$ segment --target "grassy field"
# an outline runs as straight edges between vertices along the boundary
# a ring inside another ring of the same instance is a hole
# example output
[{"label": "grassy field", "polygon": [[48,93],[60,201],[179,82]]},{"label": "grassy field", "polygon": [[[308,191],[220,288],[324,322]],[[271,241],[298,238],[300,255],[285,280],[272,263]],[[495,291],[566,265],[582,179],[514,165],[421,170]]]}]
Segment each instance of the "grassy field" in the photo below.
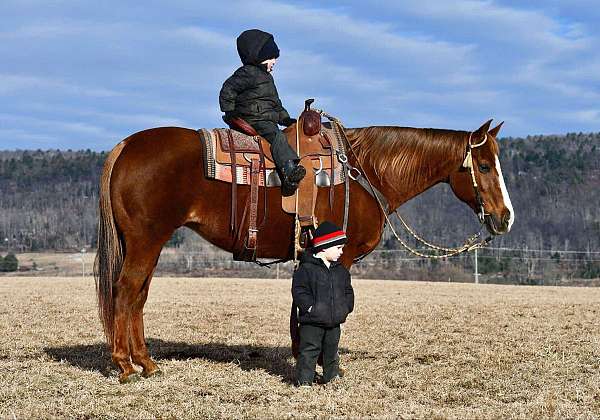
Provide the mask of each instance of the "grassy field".
[{"label": "grassy field", "polygon": [[371,416],[421,418],[600,418],[600,289],[509,286],[410,282],[354,281],[358,304],[342,332],[341,359],[347,375],[340,381],[310,389],[298,389],[292,386],[294,366],[289,350],[288,327],[290,282],[285,280],[160,278],[153,280],[146,309],[146,335],[152,352],[166,375],[120,386],[105,350],[96,312],[93,279],[0,277],[0,418],[63,417],[127,417],[131,418]]}]

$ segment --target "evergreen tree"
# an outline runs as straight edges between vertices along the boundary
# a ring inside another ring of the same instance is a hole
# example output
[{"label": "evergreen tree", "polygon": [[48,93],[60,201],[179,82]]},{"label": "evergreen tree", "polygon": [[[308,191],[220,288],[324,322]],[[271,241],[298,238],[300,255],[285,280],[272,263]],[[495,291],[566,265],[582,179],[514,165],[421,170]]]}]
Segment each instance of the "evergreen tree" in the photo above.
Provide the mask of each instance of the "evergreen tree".
[{"label": "evergreen tree", "polygon": [[0,257],[0,271],[3,272],[10,272],[17,271],[18,269],[18,260],[16,256],[12,253],[7,254],[4,258]]}]

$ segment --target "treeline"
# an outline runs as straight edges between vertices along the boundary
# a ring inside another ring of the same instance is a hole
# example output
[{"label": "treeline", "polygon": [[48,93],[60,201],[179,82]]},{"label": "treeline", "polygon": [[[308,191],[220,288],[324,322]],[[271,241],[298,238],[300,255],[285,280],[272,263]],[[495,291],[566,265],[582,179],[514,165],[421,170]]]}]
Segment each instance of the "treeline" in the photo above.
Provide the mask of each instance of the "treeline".
[{"label": "treeline", "polygon": [[90,151],[41,151],[0,152],[0,235],[1,249],[22,252],[48,250],[68,250],[94,247],[96,240],[96,212],[98,196],[98,186],[101,170],[106,154]]},{"label": "treeline", "polygon": [[[505,179],[516,214],[516,220],[511,233],[495,239],[491,246],[517,249],[567,251],[581,250],[600,251],[600,133],[574,133],[563,136],[533,136],[525,138],[505,138],[500,140],[501,161]],[[5,151],[0,153],[0,251],[20,252],[50,250],[77,250],[95,247],[99,177],[106,154],[90,151]],[[441,245],[457,245],[479,228],[475,214],[455,198],[446,184],[437,186],[399,208],[400,215],[422,236]],[[600,267],[591,255],[574,254],[568,262],[581,260],[581,264],[567,264],[562,254],[542,254],[512,255],[525,261],[523,267],[517,270],[513,259],[489,251],[480,263],[480,272],[511,274],[521,269],[523,276],[543,276],[550,272],[564,273],[567,265],[571,276],[583,271],[591,279],[600,271]],[[227,255],[217,252],[190,231],[183,229],[177,231],[170,243],[189,255],[183,265],[193,272],[195,267],[227,266],[218,262],[229,259]],[[388,269],[433,273],[441,264],[427,261],[416,261],[386,256]],[[379,248],[392,250],[402,248],[388,229]],[[455,266],[467,272],[472,264],[464,261],[454,263],[450,260],[440,266],[447,270]],[[211,255],[211,260],[202,265],[202,254]],[[399,223],[394,221],[398,231],[404,232]],[[383,257],[372,256],[366,262]]]}]

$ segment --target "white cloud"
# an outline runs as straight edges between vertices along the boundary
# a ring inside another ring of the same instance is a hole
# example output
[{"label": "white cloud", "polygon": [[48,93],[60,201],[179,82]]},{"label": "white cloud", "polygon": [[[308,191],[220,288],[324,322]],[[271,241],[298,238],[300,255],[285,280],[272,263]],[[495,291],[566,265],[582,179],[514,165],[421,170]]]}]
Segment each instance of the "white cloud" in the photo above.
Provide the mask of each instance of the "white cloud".
[{"label": "white cloud", "polygon": [[[549,68],[543,59],[539,61],[533,61],[506,77],[506,83],[510,83],[518,86],[532,88],[541,88],[545,90],[548,95],[559,96],[581,100],[588,100],[595,101],[600,100],[600,90],[590,89],[588,83],[580,79],[587,78],[587,73],[580,73],[578,78],[570,69],[560,68]],[[596,79],[600,82],[600,78],[596,75]]]},{"label": "white cloud", "polygon": [[4,129],[3,127],[0,131],[0,148],[6,149],[27,148],[27,146],[21,148],[20,146],[23,142],[27,142],[26,144],[30,142],[40,143],[48,145],[57,144],[59,140],[54,136],[41,133],[36,133],[20,128],[10,128]]},{"label": "white cloud", "polygon": [[568,113],[565,115],[561,115],[562,118],[570,119],[580,123],[591,124],[600,127],[600,109],[596,108],[597,109],[583,109],[576,111]]},{"label": "white cloud", "polygon": [[80,96],[80,95],[105,98],[119,96],[123,94],[108,88],[83,86],[61,80],[35,76],[16,74],[0,74],[0,94],[8,94],[30,90],[36,90],[38,94],[40,89],[59,91],[63,94],[75,95]]},{"label": "white cloud", "polygon": [[9,114],[0,114],[0,121],[5,127],[12,126],[17,126],[21,127],[26,126],[31,127],[32,130],[48,130],[58,132],[106,137],[110,138],[116,136],[116,133],[110,131],[103,127],[85,122],[75,121],[69,121],[53,120],[41,118]]},{"label": "white cloud", "polygon": [[337,64],[332,61],[332,57],[328,57],[320,52],[315,52],[295,50],[290,50],[287,55],[286,59],[276,64],[276,69],[273,74],[276,81],[291,82],[309,86],[332,84],[336,84],[346,88],[350,87],[354,90],[377,92],[391,88],[391,81],[388,79],[376,77],[368,72],[368,68],[353,67]]},{"label": "white cloud", "polygon": [[499,41],[513,43],[522,48],[526,46],[542,51],[549,50],[555,52],[587,47],[589,40],[581,34],[582,26],[575,23],[561,23],[539,10],[502,6],[491,0],[434,1],[425,2],[413,0],[402,3],[402,6],[397,6],[399,12],[403,11],[427,19],[441,20],[463,25],[455,27],[457,31],[471,32],[482,39],[488,39],[493,38]]},{"label": "white cloud", "polygon": [[232,41],[231,37],[212,31],[203,28],[198,26],[185,26],[187,27],[182,27],[172,30],[165,30],[161,33],[166,37],[172,37],[190,40],[198,44],[202,47],[215,48],[224,48],[234,50],[234,44]]},{"label": "white cloud", "polygon": [[[335,44],[345,51],[350,51],[353,55],[371,54],[409,61],[416,66],[443,62],[448,64],[462,63],[469,58],[473,45],[459,44],[433,38],[424,34],[401,34],[389,24],[354,18],[341,12],[323,8],[305,7],[264,0],[254,0],[245,2],[236,9],[239,14],[256,14],[256,9],[261,11],[254,19],[268,23],[269,26],[280,29],[300,40],[305,40],[318,49],[320,45],[328,45]],[[293,22],[293,26],[288,25]]]},{"label": "white cloud", "polygon": [[39,23],[21,26],[11,31],[4,31],[0,32],[0,39],[36,38],[50,38],[61,37],[69,35],[71,36],[83,33],[87,27],[81,24],[67,24],[64,22],[56,22],[54,23]]},{"label": "white cloud", "polygon": [[83,111],[79,112],[75,112],[74,115],[82,116],[92,118],[97,121],[100,121],[104,124],[110,123],[125,126],[141,127],[145,128],[163,126],[185,126],[185,122],[177,117],[171,117],[166,115],[150,114],[141,114],[135,113],[129,114],[125,113],[119,114],[106,112],[90,111]]}]

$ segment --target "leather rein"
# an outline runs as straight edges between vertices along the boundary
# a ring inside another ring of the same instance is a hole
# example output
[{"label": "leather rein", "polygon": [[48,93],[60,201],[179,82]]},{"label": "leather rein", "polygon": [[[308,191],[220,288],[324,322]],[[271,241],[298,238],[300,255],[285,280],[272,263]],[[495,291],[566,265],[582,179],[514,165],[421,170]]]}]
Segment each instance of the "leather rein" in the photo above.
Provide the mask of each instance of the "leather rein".
[{"label": "leather rein", "polygon": [[[483,141],[477,144],[472,144],[472,132],[470,132],[466,153],[462,166],[470,171],[471,178],[479,210],[477,214],[480,222],[480,227],[478,232],[467,239],[462,246],[454,248],[435,245],[416,234],[399,214],[397,209],[392,210],[410,235],[429,249],[429,251],[438,253],[424,253],[409,246],[397,233],[388,216],[390,209],[386,198],[370,181],[352,145],[348,140],[343,126],[340,120],[322,111],[318,111],[335,124],[343,135],[347,147],[353,154],[360,170],[352,166],[347,162],[347,158],[343,156],[349,169],[348,176],[359,183],[376,201],[385,219],[395,237],[406,250],[414,255],[424,258],[433,259],[441,259],[457,255],[465,252],[484,247],[493,239],[491,235],[484,239],[480,239],[485,219],[484,203],[481,197],[475,176],[472,154],[472,150],[485,144],[487,140],[487,132]],[[358,262],[374,251],[372,250],[354,259],[354,262]]]}]

